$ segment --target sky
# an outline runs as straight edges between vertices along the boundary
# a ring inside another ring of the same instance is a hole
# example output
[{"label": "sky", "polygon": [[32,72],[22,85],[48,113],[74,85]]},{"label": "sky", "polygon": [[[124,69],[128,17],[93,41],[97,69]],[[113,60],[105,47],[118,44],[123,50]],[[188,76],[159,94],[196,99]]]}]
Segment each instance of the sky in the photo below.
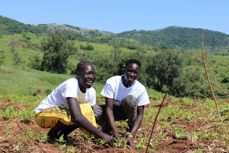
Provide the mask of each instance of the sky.
[{"label": "sky", "polygon": [[171,26],[197,28],[201,28],[225,33],[229,35],[229,0],[17,0],[3,0],[0,5],[0,15],[6,17],[22,22],[26,24],[31,24],[35,25],[40,24],[49,24],[53,23],[60,24],[67,24],[83,28],[92,29],[96,29],[102,31],[107,31],[115,33],[118,33],[131,30],[155,30],[165,28]]}]

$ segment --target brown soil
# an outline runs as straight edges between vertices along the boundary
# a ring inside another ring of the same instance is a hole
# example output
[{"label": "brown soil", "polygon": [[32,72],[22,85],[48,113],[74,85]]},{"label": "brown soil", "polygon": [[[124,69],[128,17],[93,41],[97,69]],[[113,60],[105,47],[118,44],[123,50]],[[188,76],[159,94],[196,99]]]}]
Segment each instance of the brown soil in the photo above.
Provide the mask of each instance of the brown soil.
[{"label": "brown soil", "polygon": [[[38,153],[42,152],[49,153],[64,153],[68,146],[68,144],[65,149],[60,149],[57,145],[53,144],[49,144],[42,142],[38,140],[39,135],[44,135],[47,133],[48,129],[41,128],[35,124],[33,120],[25,120],[18,118],[11,119],[4,117],[0,117],[0,153],[12,153],[16,152],[29,153]],[[158,122],[151,141],[154,145],[154,152],[159,153],[191,153],[194,149],[199,149],[203,152],[215,152],[224,153],[228,152],[226,146],[221,143],[221,139],[217,139],[213,140],[207,139],[201,141],[196,138],[189,135],[185,135],[181,137],[176,136],[173,132],[166,129],[163,130],[163,137],[155,142],[154,141],[158,136],[159,131],[161,130],[160,125],[162,121],[158,121]],[[78,130],[77,130],[69,136],[74,140],[74,147],[76,152],[89,153],[91,152],[96,153],[132,153],[145,152],[145,150],[137,149],[136,146],[132,148],[127,147],[125,148],[105,147],[105,146],[96,144],[90,141],[82,141],[78,138],[83,134]],[[175,124],[180,127],[187,131],[200,131],[206,129],[206,128],[210,131],[215,129],[216,124],[209,122],[205,119],[200,118],[192,121],[188,121],[179,119],[173,119],[169,120],[170,124]],[[13,102],[6,98],[2,98],[0,101],[0,109],[3,110],[11,106],[18,111],[29,107],[28,105],[24,105]],[[149,137],[152,126],[150,125],[139,129],[137,138],[141,134],[146,135],[144,136]],[[197,110],[194,106],[183,105],[184,109],[188,109],[194,112]],[[165,107],[172,104],[172,102],[167,102],[166,105],[162,105]],[[152,153],[152,148],[147,151]],[[159,107],[155,105],[149,107]]]}]

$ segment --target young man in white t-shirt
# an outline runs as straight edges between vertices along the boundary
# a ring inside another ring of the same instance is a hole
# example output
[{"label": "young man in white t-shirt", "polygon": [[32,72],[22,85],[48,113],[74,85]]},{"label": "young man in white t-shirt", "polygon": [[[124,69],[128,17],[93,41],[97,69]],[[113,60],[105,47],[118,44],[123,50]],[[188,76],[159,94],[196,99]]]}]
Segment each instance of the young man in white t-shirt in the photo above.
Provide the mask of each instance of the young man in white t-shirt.
[{"label": "young man in white t-shirt", "polygon": [[71,133],[75,128],[81,127],[94,134],[100,137],[109,143],[113,143],[113,137],[103,132],[96,128],[95,117],[93,111],[91,107],[96,104],[96,94],[95,90],[92,86],[94,82],[96,77],[96,73],[92,63],[85,61],[78,63],[76,70],[76,77],[67,80],[62,83],[51,92],[40,104],[34,111],[35,113],[35,119],[38,125],[45,128],[51,128],[47,135],[47,142],[52,143],[58,140],[62,135],[67,139],[67,135]]},{"label": "young man in white t-shirt", "polygon": [[100,114],[95,111],[95,115],[102,118],[107,122],[102,123],[108,123],[107,125],[105,124],[102,125],[104,132],[110,133],[112,135],[116,138],[119,137],[117,129],[115,125],[115,121],[124,120],[128,119],[129,132],[130,132],[132,137],[128,139],[127,144],[132,146],[137,131],[140,127],[143,119],[144,109],[146,105],[150,103],[148,95],[146,89],[137,79],[139,76],[141,67],[141,63],[135,59],[131,59],[126,62],[125,70],[125,74],[121,76],[114,76],[108,79],[101,92],[102,96],[104,96],[106,105],[105,106],[105,113]]}]

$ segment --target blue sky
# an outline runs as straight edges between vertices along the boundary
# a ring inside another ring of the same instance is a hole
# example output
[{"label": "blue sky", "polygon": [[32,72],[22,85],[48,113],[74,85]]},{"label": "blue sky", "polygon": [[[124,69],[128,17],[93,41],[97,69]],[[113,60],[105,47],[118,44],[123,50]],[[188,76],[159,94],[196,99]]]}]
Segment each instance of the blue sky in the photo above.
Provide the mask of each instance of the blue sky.
[{"label": "blue sky", "polygon": [[229,0],[79,0],[13,0],[3,0],[0,5],[0,15],[20,21],[27,24],[47,24],[51,23],[62,24],[67,24],[84,28],[95,29],[117,33],[135,29],[138,30],[154,30],[164,28],[170,26],[175,26],[197,28],[201,28],[223,32],[229,34]]}]

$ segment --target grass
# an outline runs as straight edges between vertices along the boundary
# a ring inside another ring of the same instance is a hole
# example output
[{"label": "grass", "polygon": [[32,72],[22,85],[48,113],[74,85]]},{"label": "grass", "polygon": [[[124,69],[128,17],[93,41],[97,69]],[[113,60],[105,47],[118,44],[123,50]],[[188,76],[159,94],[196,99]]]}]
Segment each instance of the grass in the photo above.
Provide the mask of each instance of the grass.
[{"label": "grass", "polygon": [[[164,108],[160,115],[158,122],[159,129],[158,134],[156,134],[158,138],[163,136],[163,131],[169,131],[175,135],[173,136],[178,139],[189,136],[195,138],[199,142],[209,140],[218,140],[220,139],[223,144],[227,144],[228,139],[226,133],[228,133],[229,131],[222,128],[223,124],[228,130],[229,126],[229,122],[219,122],[216,112],[216,109],[212,100],[207,99],[206,101],[202,100],[197,103],[190,99],[186,98],[181,101],[177,99],[174,104],[168,106]],[[144,126],[146,127],[152,124],[156,111],[152,108],[146,110],[145,115]],[[229,117],[228,109],[229,105],[222,100],[220,103],[221,108],[221,112],[225,112],[222,118],[227,120]]]},{"label": "grass", "polygon": [[[70,75],[62,75],[38,71],[28,68],[29,58],[35,54],[42,54],[37,47],[40,43],[41,38],[37,38],[34,34],[29,34],[25,36],[21,35],[14,35],[14,40],[24,40],[26,36],[30,38],[28,45],[28,48],[18,48],[18,53],[22,56],[23,64],[19,66],[14,66],[8,45],[12,38],[11,36],[0,36],[1,50],[3,50],[5,55],[5,64],[0,66],[0,117],[8,120],[18,118],[23,121],[30,120],[34,120],[33,110],[50,91],[64,80],[73,77]],[[188,98],[176,98],[171,96],[170,98],[173,100],[173,104],[163,108],[158,120],[154,137],[150,145],[152,151],[156,150],[156,146],[172,133],[178,140],[188,135],[194,138],[197,142],[201,142],[217,140],[223,145],[227,144],[225,132],[222,128],[222,124],[227,127],[229,127],[229,123],[227,122],[219,123],[218,120],[214,103],[209,99],[195,100]],[[138,140],[136,144],[138,150],[146,148],[150,131],[153,121],[159,107],[154,107],[154,104],[158,104],[162,99],[163,95],[151,89],[147,89],[151,102],[150,106],[145,109],[144,119],[141,131],[138,132]],[[209,66],[215,70],[211,73],[211,77],[216,76],[218,83],[225,77],[229,77],[228,61],[229,63],[229,56],[211,55],[209,58]],[[78,55],[81,54],[85,54],[89,57],[97,58],[98,59],[103,56],[109,56],[113,47],[106,44],[89,43],[94,46],[95,50],[93,51],[85,51],[79,50],[77,54],[71,57],[69,63],[74,66],[80,59]],[[229,119],[229,105],[223,100],[219,100],[220,107],[220,111],[223,120]],[[97,92],[97,102],[100,104],[104,103],[104,100],[100,93],[104,83],[99,82],[95,82],[94,87]],[[46,134],[40,134],[28,129],[27,134],[36,138],[40,143],[46,139]],[[75,152],[74,148],[62,144],[57,144],[57,147],[68,152]],[[19,141],[13,145],[13,150],[18,151],[23,150],[25,146]],[[116,142],[116,147],[126,148],[124,139],[121,139]],[[9,122],[7,126],[7,131],[11,131],[14,128],[12,123]],[[202,152],[202,148],[197,148],[191,151],[198,153]],[[129,51],[128,49],[123,49],[123,55],[127,56]],[[87,43],[85,42],[75,41],[76,46]],[[222,84],[226,90],[229,88],[229,83]],[[195,58],[199,58],[199,54],[195,52],[192,56]],[[125,123],[120,122],[117,125],[126,127]],[[96,143],[101,144],[105,143],[99,139]],[[15,137],[9,132],[7,134],[8,137]],[[91,137],[81,139],[83,139],[91,141]],[[201,64],[197,62],[194,66],[198,66]],[[19,137],[25,138],[21,134]],[[206,148],[209,144],[205,144]]]},{"label": "grass", "polygon": [[18,67],[0,66],[0,74],[1,72],[0,79],[0,85],[1,83],[0,90],[0,95],[9,95],[17,93],[18,95],[23,94],[27,95],[31,95],[39,90],[44,92],[50,90],[66,79],[72,77],[68,75],[66,75],[54,74],[50,73],[33,70],[29,69],[25,70],[22,69],[24,68]]}]

